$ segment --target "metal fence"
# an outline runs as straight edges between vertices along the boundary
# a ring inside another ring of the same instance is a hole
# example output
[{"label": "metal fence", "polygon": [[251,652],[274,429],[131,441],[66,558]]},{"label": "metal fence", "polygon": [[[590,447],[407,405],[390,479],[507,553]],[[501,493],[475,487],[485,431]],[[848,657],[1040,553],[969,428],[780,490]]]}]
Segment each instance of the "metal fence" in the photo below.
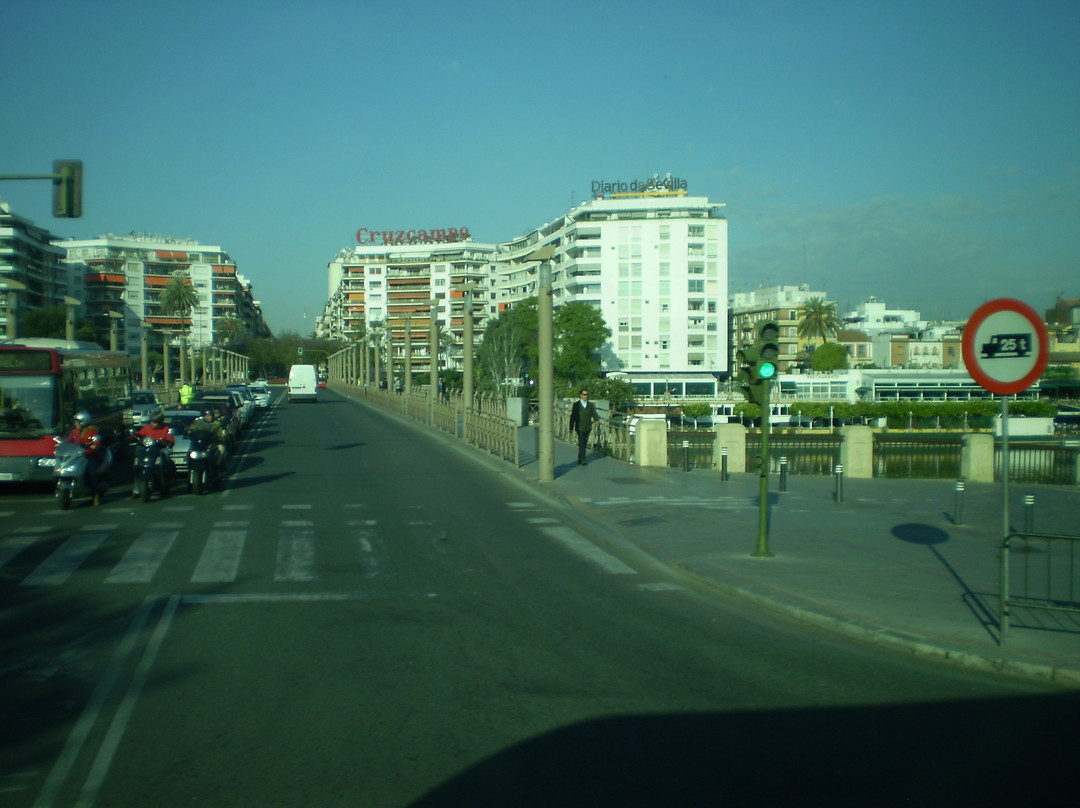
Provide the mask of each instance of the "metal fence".
[{"label": "metal fence", "polygon": [[963,440],[957,436],[950,435],[874,434],[874,476],[885,478],[959,479],[961,475]]},{"label": "metal fence", "polygon": [[[1068,485],[1080,483],[1080,445],[1075,445],[1077,441],[1022,441],[1009,440],[1009,481],[1049,484]],[[999,443],[995,455],[995,480],[1001,480],[1003,476],[1002,468],[1003,454]]]},{"label": "metal fence", "polygon": [[1025,615],[1024,626],[1043,630],[1080,632],[1080,619],[1062,613],[1080,614],[1080,584],[1078,580],[1077,549],[1080,537],[1050,534],[1013,533],[1004,540],[1001,549],[999,643],[1004,646],[1015,608],[1050,613],[1041,617]]}]

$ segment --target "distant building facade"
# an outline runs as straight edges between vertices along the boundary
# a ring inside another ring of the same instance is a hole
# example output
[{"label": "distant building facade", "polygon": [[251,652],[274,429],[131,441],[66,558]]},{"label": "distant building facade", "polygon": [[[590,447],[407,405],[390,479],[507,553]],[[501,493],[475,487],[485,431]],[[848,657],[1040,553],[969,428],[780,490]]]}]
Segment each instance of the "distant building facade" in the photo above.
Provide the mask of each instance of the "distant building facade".
[{"label": "distant building facade", "polygon": [[70,293],[68,268],[64,263],[65,251],[52,243],[53,236],[49,231],[36,225],[30,220],[12,213],[8,204],[0,201],[0,297],[0,338],[9,333],[7,319],[9,315],[15,317],[21,312],[62,304]]},{"label": "distant building facade", "polygon": [[[148,348],[159,351],[166,340],[171,342],[183,334],[192,348],[212,345],[230,337],[234,328],[246,329],[259,336],[270,336],[258,302],[253,298],[251,284],[238,274],[231,258],[220,246],[200,245],[197,241],[141,234],[118,236],[110,234],[91,239],[59,241],[56,245],[64,250],[77,294],[84,304],[78,316],[96,330],[98,343],[108,346],[110,313],[119,313],[117,348],[134,356],[140,354],[143,328],[148,328]],[[177,271],[187,277],[198,294],[199,304],[184,321],[160,310],[159,295]]]},{"label": "distant building facade", "polygon": [[[394,357],[403,349],[404,322],[426,333],[434,300],[438,305],[435,317],[449,332],[452,345],[444,366],[460,367],[463,285],[474,284],[474,314],[478,339],[485,320],[538,293],[541,271],[550,272],[554,307],[579,302],[597,308],[613,335],[600,354],[602,370],[620,374],[646,396],[662,389],[675,395],[714,393],[718,378],[728,374],[730,351],[727,332],[728,231],[718,203],[661,185],[638,192],[604,193],[516,239],[500,243],[478,243],[469,239],[432,243],[407,238],[387,244],[380,231],[361,229],[357,246],[343,250],[329,266],[328,303],[319,321],[318,335],[330,338],[382,331],[390,335]],[[424,367],[426,347],[414,345],[414,369]]]}]

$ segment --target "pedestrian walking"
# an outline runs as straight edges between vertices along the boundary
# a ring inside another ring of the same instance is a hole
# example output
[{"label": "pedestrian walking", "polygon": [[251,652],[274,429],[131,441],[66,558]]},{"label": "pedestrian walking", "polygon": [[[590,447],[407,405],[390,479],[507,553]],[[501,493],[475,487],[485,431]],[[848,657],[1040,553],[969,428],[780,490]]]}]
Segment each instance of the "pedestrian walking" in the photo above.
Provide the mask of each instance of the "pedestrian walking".
[{"label": "pedestrian walking", "polygon": [[586,465],[586,459],[589,436],[594,423],[599,423],[600,419],[595,406],[588,398],[588,390],[583,388],[579,394],[579,399],[572,405],[569,425],[570,431],[578,435],[578,465]]}]

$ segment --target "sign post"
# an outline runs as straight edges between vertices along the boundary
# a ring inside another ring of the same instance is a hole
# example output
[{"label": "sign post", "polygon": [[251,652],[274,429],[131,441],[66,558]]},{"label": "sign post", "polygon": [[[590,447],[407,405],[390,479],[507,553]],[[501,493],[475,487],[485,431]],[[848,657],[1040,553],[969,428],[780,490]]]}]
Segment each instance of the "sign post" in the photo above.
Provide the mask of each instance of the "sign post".
[{"label": "sign post", "polygon": [[962,341],[962,352],[968,371],[980,386],[1001,396],[1002,430],[1002,464],[1004,536],[1010,535],[1008,490],[1010,472],[1008,434],[1008,397],[1027,389],[1038,380],[1046,367],[1048,356],[1048,334],[1042,318],[1027,304],[1015,299],[1001,298],[987,302],[978,308],[965,326]]}]

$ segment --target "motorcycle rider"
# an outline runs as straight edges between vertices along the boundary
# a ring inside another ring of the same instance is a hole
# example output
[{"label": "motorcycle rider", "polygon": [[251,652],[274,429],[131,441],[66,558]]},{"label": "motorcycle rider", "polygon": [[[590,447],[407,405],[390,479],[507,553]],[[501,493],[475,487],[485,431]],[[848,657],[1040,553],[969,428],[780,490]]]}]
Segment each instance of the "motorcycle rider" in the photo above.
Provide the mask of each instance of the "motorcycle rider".
[{"label": "motorcycle rider", "polygon": [[207,407],[203,412],[201,417],[194,419],[188,433],[208,432],[210,436],[210,441],[213,447],[213,460],[218,470],[218,477],[222,477],[225,461],[225,434],[223,429],[215,419],[215,411]]},{"label": "motorcycle rider", "polygon": [[[162,458],[167,478],[175,474],[175,465],[171,458],[171,449],[175,444],[175,440],[165,423],[165,418],[162,410],[155,410],[151,415],[150,421],[136,432],[136,439],[149,437],[162,445]],[[132,493],[133,498],[139,495],[137,476]]]},{"label": "motorcycle rider", "polygon": [[101,433],[91,423],[91,414],[87,411],[81,410],[74,415],[74,427],[64,440],[81,447],[87,460],[86,477],[86,485],[93,494],[93,506],[99,506],[104,487],[103,482],[104,474],[108,469],[111,458],[109,450],[105,445]]}]

